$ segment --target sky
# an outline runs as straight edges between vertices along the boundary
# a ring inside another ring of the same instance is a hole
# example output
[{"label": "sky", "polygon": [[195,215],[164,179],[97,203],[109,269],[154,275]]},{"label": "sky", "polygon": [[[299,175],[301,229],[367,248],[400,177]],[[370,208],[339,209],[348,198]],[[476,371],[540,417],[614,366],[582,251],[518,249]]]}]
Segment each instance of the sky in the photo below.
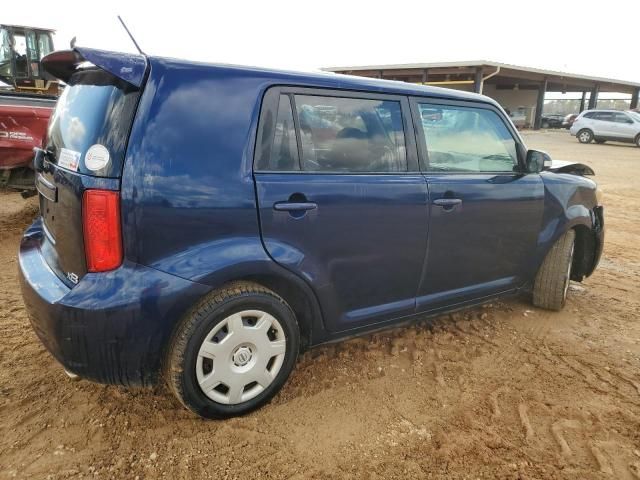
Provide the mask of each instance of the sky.
[{"label": "sky", "polygon": [[464,0],[432,2],[399,0],[376,2],[322,0],[318,2],[292,1],[198,1],[146,2],[112,0],[101,2],[69,0],[20,2],[6,0],[0,22],[56,28],[55,45],[57,49],[67,48],[72,37],[77,37],[77,45],[128,52],[136,50],[115,16],[122,16],[145,53],[210,62],[230,63],[300,70],[314,70],[322,67],[474,60],[486,60],[640,82],[640,64],[638,53],[640,41],[640,0],[608,0],[604,8],[602,2],[583,1],[470,1]]}]

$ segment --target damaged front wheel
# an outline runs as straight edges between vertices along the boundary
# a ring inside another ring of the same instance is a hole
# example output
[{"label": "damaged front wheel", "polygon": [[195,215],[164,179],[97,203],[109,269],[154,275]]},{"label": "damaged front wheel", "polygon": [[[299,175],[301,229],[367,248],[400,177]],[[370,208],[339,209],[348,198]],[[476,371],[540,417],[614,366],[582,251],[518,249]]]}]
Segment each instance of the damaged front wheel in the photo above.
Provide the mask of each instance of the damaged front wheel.
[{"label": "damaged front wheel", "polygon": [[570,279],[572,266],[575,241],[575,230],[569,230],[557,241],[548,253],[537,274],[535,280],[533,292],[533,304],[538,307],[558,311],[562,309],[566,301]]}]

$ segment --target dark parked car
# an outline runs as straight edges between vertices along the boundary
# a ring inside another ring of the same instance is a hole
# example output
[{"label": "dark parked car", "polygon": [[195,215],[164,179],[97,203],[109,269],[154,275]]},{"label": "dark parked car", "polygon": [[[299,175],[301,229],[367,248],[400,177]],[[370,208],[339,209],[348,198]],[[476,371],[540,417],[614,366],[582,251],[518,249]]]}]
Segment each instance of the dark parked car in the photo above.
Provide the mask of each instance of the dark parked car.
[{"label": "dark parked car", "polygon": [[502,109],[488,97],[456,91],[338,75],[293,73],[241,67],[214,65],[77,48],[53,53],[42,61],[47,71],[68,84],[51,119],[47,146],[34,157],[41,215],[26,231],[20,247],[19,262],[24,299],[36,334],[67,371],[93,381],[131,385],[151,385],[164,380],[184,405],[203,417],[225,417],[246,413],[270,400],[287,380],[301,349],[519,292],[530,292],[534,305],[558,311],[564,305],[570,278],[579,282],[596,268],[604,242],[603,211],[595,183],[581,175],[594,173],[585,165],[553,164],[545,153],[528,149]]},{"label": "dark parked car", "polygon": [[552,114],[542,115],[541,120],[541,128],[561,128],[565,117],[564,115]]},{"label": "dark parked car", "polygon": [[566,129],[570,129],[573,124],[575,120],[578,116],[580,114],[569,114],[564,117],[562,124],[562,127]]}]

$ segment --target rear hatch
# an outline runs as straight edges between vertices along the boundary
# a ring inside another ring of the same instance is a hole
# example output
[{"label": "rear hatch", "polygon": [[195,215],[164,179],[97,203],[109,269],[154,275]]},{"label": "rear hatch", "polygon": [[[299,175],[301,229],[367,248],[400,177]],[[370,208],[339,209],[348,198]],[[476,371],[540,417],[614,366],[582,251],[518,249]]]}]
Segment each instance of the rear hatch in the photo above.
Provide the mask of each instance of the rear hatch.
[{"label": "rear hatch", "polygon": [[146,65],[145,57],[82,49],[55,52],[43,59],[42,64],[47,71],[67,84],[57,103],[49,123],[45,151],[41,162],[36,161],[36,186],[38,190],[44,235],[41,251],[50,267],[69,287],[73,287],[88,271],[83,228],[83,197],[87,190],[100,190],[119,191],[123,165],[129,134],[141,92]]}]

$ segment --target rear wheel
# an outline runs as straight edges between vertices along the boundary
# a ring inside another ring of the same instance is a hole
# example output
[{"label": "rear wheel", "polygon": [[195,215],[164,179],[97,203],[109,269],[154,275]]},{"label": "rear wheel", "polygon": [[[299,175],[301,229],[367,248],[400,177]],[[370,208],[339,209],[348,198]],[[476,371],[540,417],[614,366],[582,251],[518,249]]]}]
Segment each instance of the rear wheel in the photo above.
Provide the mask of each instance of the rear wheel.
[{"label": "rear wheel", "polygon": [[281,388],[295,365],[299,348],[299,332],[294,313],[285,301],[275,293],[257,284],[246,282],[239,282],[212,293],[185,317],[174,336],[168,355],[165,376],[170,388],[183,405],[204,418],[223,418],[245,414],[268,402]]},{"label": "rear wheel", "polygon": [[541,129],[542,128],[546,129],[549,128],[549,124],[548,121],[542,121],[541,125]]},{"label": "rear wheel", "polygon": [[584,129],[585,130],[580,130],[577,135],[577,137],[580,143],[588,144],[589,143],[593,140],[593,134],[590,130]]},{"label": "rear wheel", "polygon": [[575,239],[575,230],[569,230],[557,241],[548,253],[539,270],[535,279],[533,293],[533,303],[535,306],[551,310],[561,310],[565,303],[569,285],[573,258]]},{"label": "rear wheel", "polygon": [[637,135],[635,139],[635,143],[637,147],[640,147],[640,134],[638,135]]}]

